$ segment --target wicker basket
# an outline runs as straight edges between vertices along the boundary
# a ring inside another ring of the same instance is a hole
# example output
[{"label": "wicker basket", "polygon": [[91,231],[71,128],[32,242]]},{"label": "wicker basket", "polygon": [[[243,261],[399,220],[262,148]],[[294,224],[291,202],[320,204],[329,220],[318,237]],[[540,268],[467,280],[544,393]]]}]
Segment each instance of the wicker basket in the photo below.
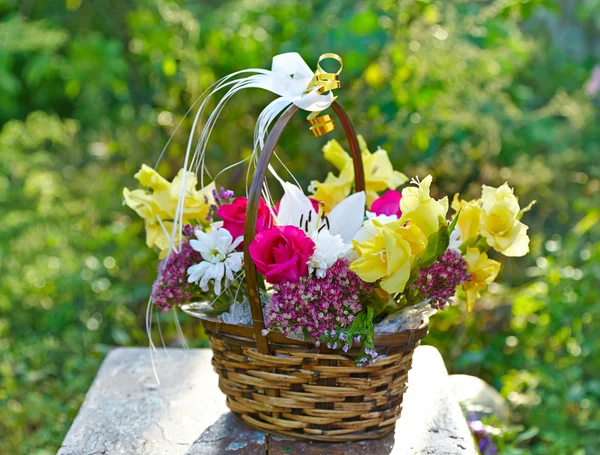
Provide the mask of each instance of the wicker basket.
[{"label": "wicker basket", "polygon": [[[256,269],[247,250],[249,242],[245,242],[244,258],[247,284],[254,327],[238,326],[201,319],[210,340],[213,353],[213,365],[219,376],[219,388],[226,394],[228,407],[239,418],[252,427],[275,435],[313,440],[341,442],[380,438],[393,431],[396,420],[400,417],[403,397],[414,350],[427,332],[427,325],[423,324],[418,329],[396,334],[379,335],[373,340],[379,357],[372,365],[365,367],[354,366],[354,357],[359,353],[359,346],[355,345],[346,353],[317,347],[312,343],[290,339],[278,332],[272,332],[263,337],[264,322],[258,291]],[[278,120],[267,139],[257,164],[248,199],[244,239],[254,239],[255,228],[260,192],[271,156],[283,130],[298,109],[292,105]],[[354,129],[346,113],[335,101],[332,105],[348,137],[354,163],[356,191],[365,190],[364,175],[359,146]]]}]

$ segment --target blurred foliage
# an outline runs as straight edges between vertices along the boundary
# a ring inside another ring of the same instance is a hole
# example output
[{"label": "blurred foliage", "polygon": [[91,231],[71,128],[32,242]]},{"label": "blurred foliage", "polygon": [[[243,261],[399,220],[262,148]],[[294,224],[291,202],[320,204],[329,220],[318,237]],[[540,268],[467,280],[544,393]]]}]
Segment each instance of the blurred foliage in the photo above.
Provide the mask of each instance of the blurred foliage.
[{"label": "blurred foliage", "polygon": [[[247,67],[269,67],[271,55],[297,49],[311,66],[322,52],[339,52],[345,63],[339,98],[370,145],[386,147],[396,167],[409,175],[433,173],[440,191],[474,196],[480,184],[511,183],[524,201],[539,200],[527,219],[532,237],[532,254],[524,259],[506,261],[501,280],[468,316],[461,302],[434,318],[428,342],[442,350],[450,371],[476,374],[496,386],[514,407],[516,422],[534,430],[511,449],[516,453],[555,454],[591,454],[600,453],[600,354],[598,284],[600,280],[599,219],[600,165],[599,101],[583,89],[595,63],[600,26],[599,1],[493,0],[484,2],[416,0],[326,1],[267,0],[223,1],[109,1],[53,0],[45,2],[4,0],[0,2],[0,203],[0,404],[2,408],[0,453],[53,454],[68,429],[105,353],[114,345],[145,345],[144,315],[158,258],[145,247],[142,223],[121,202],[120,188],[133,185],[132,175],[142,163],[154,164],[172,133],[174,137],[158,170],[173,177],[179,165],[192,121],[183,116],[204,89],[221,76]],[[250,149],[254,119],[273,95],[254,91],[237,96],[224,112],[210,142],[208,160],[213,171],[238,160]],[[319,151],[326,138],[314,140],[299,117],[296,135],[285,133],[280,154],[302,183],[324,177],[326,165]],[[200,345],[203,333],[195,321],[180,317],[187,338]],[[167,343],[177,343],[172,316],[160,316]],[[242,168],[228,172],[221,184],[241,187]]]}]

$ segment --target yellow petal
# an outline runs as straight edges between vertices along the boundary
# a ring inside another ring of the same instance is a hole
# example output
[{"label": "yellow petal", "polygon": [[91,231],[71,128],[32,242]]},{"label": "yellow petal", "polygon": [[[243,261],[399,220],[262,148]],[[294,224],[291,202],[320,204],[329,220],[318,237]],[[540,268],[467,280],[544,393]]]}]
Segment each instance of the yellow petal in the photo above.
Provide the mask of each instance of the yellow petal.
[{"label": "yellow petal", "polygon": [[195,192],[195,188],[197,183],[197,177],[195,173],[191,172],[185,172],[182,168],[173,180],[170,186],[170,195],[172,199],[177,200],[180,195],[181,187],[185,182],[185,193],[190,196],[192,192]]},{"label": "yellow petal", "polygon": [[163,224],[166,230],[166,233],[158,222],[153,223],[147,221],[145,226],[146,230],[146,240],[147,246],[151,248],[155,246],[162,252],[168,249],[169,245],[169,239],[167,233],[170,234],[172,227],[173,226],[171,222],[164,222]]},{"label": "yellow petal", "polygon": [[169,182],[165,179],[155,170],[144,164],[143,164],[140,170],[133,176],[138,180],[142,186],[151,188],[155,190],[160,190],[169,188]]},{"label": "yellow petal", "polygon": [[493,205],[499,202],[503,202],[507,204],[514,217],[517,215],[520,209],[516,196],[514,196],[514,190],[509,187],[507,183],[505,183],[497,188],[492,187],[485,185],[482,186],[482,207],[484,211],[489,211]]},{"label": "yellow petal", "polygon": [[465,293],[465,296],[467,311],[470,312],[472,311],[476,302],[481,296],[479,292],[476,287],[471,286],[466,283],[462,286]]},{"label": "yellow petal", "polygon": [[529,252],[529,244],[530,240],[527,234],[528,227],[519,221],[516,221],[513,227],[513,232],[511,244],[500,252],[506,256],[511,257],[521,257],[525,255]]},{"label": "yellow petal", "polygon": [[409,264],[409,270],[410,268],[410,257],[411,255],[410,246],[407,241],[402,238],[399,234],[387,229],[382,230],[385,241],[385,247],[387,262],[387,275],[390,276],[392,275],[405,264]]},{"label": "yellow petal", "polygon": [[379,198],[379,195],[377,191],[367,189],[366,192],[366,203],[367,209],[370,209],[373,202]]},{"label": "yellow petal", "polygon": [[350,194],[352,187],[352,183],[353,179],[349,181],[335,176],[331,173],[329,173],[325,181],[321,182],[313,181],[313,184],[317,186],[317,189],[313,195],[314,198],[324,203],[326,212],[329,212]]},{"label": "yellow petal", "polygon": [[363,136],[361,135],[357,135],[357,139],[359,144],[359,148],[360,148],[362,154],[370,154],[370,152],[366,143]]},{"label": "yellow petal", "polygon": [[476,301],[480,296],[480,291],[485,290],[489,284],[495,280],[500,270],[500,263],[488,258],[487,254],[481,252],[476,248],[468,248],[465,257],[467,264],[467,269],[470,274],[470,279],[463,284],[468,311],[471,311]]},{"label": "yellow petal", "polygon": [[397,269],[395,273],[388,277],[381,280],[380,285],[382,289],[391,294],[396,293],[403,292],[405,288],[407,282],[410,276],[410,261],[406,261],[408,262],[403,263],[401,267]]},{"label": "yellow petal", "polygon": [[458,194],[455,194],[452,204],[453,210],[457,212],[457,216],[459,216],[457,223],[457,228],[460,234],[460,239],[466,241],[480,234],[480,230],[482,210],[477,201],[466,202],[458,199]]},{"label": "yellow petal", "polygon": [[157,205],[151,194],[148,193],[144,190],[139,189],[131,191],[125,187],[123,190],[123,195],[126,205],[133,209],[141,218],[154,220],[157,214],[160,215],[164,215],[164,214]]},{"label": "yellow petal", "polygon": [[417,225],[411,222],[406,223],[403,219],[397,221],[385,224],[382,224],[376,220],[373,220],[373,224],[377,227],[387,229],[397,234],[409,244],[411,255],[420,255],[424,252],[428,242],[427,236],[423,232]]},{"label": "yellow petal", "polygon": [[364,282],[374,282],[380,279],[381,277],[386,276],[386,263],[383,259],[382,254],[368,252],[351,263],[349,268],[361,278]]},{"label": "yellow petal", "polygon": [[351,156],[343,149],[337,140],[331,140],[326,143],[322,150],[325,158],[328,161],[333,165],[340,171],[352,160]]}]

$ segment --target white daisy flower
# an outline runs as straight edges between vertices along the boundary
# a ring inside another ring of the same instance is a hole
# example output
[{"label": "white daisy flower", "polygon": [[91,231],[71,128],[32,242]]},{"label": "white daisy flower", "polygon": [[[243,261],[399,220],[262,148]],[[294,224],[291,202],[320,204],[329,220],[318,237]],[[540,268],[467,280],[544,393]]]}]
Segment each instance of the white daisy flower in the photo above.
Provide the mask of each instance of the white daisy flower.
[{"label": "white daisy flower", "polygon": [[235,250],[243,240],[242,235],[234,240],[229,232],[214,223],[210,232],[206,233],[200,230],[196,230],[195,233],[198,240],[190,240],[191,247],[202,255],[203,261],[188,268],[188,282],[198,284],[205,293],[209,290],[208,285],[210,280],[214,280],[214,291],[217,295],[221,295],[223,278],[225,278],[225,286],[234,279],[234,273],[241,271],[242,265],[243,253]]},{"label": "white daisy flower", "polygon": [[353,247],[345,243],[340,234],[332,235],[328,229],[323,229],[319,232],[315,232],[312,236],[315,246],[314,252],[307,263],[309,267],[309,273],[314,273],[319,278],[325,277],[327,269],[331,267],[337,260],[345,256]]}]

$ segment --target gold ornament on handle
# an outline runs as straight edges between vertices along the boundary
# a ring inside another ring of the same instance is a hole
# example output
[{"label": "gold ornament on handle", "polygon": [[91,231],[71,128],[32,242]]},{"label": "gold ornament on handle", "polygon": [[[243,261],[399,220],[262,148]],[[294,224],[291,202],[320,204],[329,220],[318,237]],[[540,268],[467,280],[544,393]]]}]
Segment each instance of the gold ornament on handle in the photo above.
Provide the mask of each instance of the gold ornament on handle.
[{"label": "gold ornament on handle", "polygon": [[[339,74],[341,73],[343,66],[343,61],[340,56],[334,53],[325,53],[319,57],[316,70],[313,78],[307,89],[307,93],[315,87],[319,87],[317,91],[320,95],[334,90],[340,88]],[[334,130],[335,124],[330,114],[320,115],[321,111],[318,112],[312,112],[307,118],[310,125],[310,130],[314,137],[319,137]],[[334,73],[326,72],[321,66],[321,62],[327,59],[332,59],[337,61],[340,65],[338,71]],[[333,97],[334,101],[338,97]]]}]

